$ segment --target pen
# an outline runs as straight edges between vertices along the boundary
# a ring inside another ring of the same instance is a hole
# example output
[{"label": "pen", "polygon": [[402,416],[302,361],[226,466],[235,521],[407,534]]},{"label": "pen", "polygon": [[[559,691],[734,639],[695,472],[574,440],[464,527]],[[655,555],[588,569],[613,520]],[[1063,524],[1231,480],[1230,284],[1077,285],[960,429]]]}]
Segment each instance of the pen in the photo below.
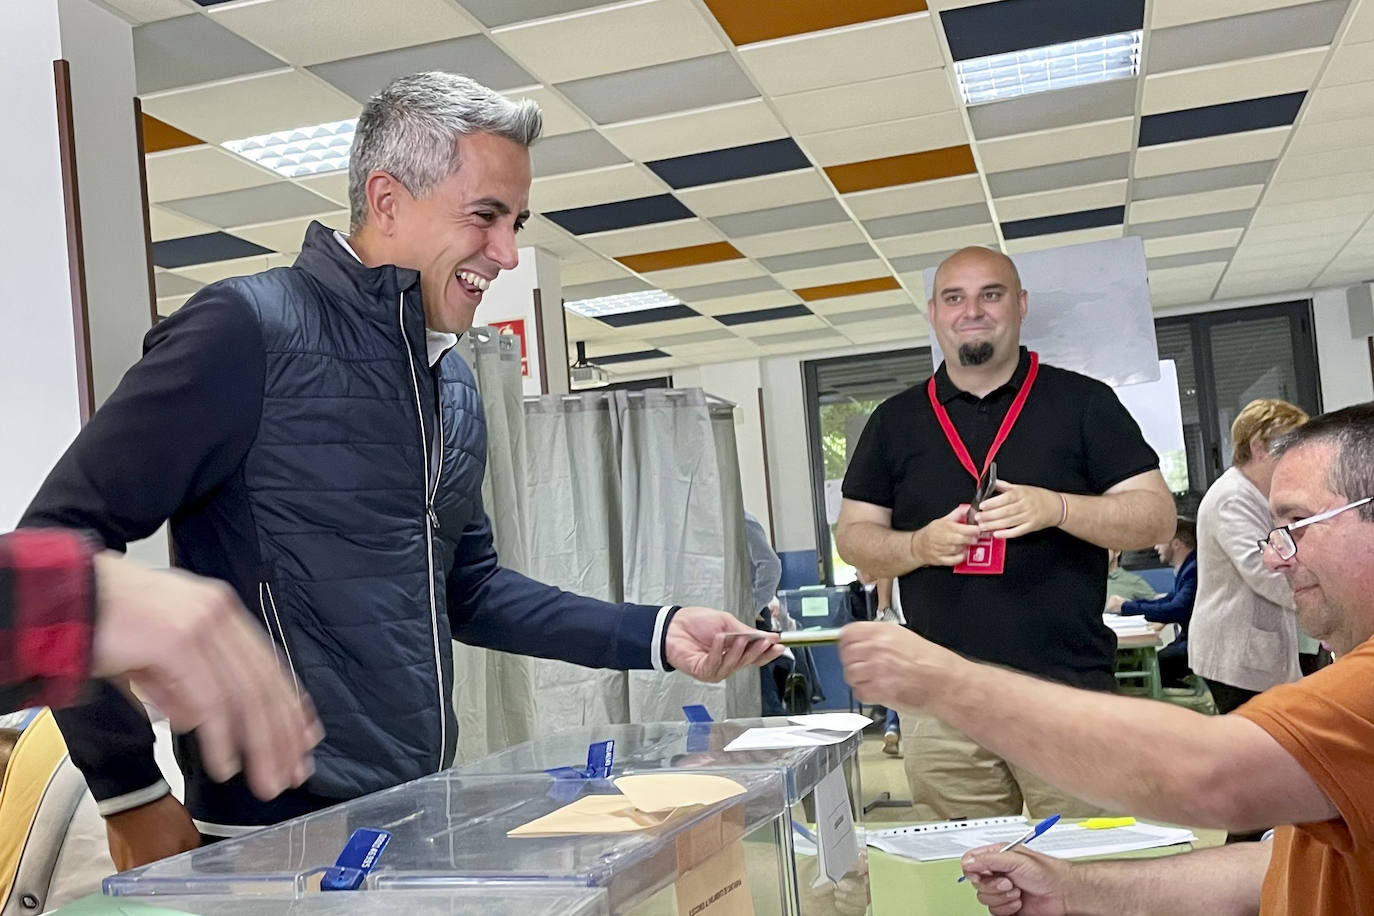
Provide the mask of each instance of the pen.
[{"label": "pen", "polygon": [[[1014,849],[1037,838],[1060,820],[1060,814],[1054,814],[1039,823],[1025,833],[1001,848],[998,852],[1003,853]],[[966,876],[961,875],[956,883],[960,883],[966,880]]]}]

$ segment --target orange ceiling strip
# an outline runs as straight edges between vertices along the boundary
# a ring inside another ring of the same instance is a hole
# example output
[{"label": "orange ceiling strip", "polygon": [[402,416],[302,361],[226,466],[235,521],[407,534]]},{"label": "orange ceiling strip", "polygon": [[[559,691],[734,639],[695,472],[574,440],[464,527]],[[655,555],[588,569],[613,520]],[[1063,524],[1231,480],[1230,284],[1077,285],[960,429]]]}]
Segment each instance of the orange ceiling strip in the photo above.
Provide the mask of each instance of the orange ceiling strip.
[{"label": "orange ceiling strip", "polygon": [[925,11],[927,7],[927,0],[705,0],[706,4],[734,43],[740,45]]},{"label": "orange ceiling strip", "polygon": [[648,272],[725,261],[742,258],[743,254],[728,242],[719,242],[619,257],[614,259],[628,268],[637,272]]},{"label": "orange ceiling strip", "polygon": [[143,124],[145,153],[150,153],[204,144],[203,140],[184,132],[149,115],[142,114]]},{"label": "orange ceiling strip", "polygon": [[827,167],[825,171],[839,192],[846,193],[907,184],[975,173],[976,167],[970,147],[964,145]]},{"label": "orange ceiling strip", "polygon": [[805,288],[793,291],[804,301],[811,301],[897,289],[901,286],[896,279],[890,276]]}]

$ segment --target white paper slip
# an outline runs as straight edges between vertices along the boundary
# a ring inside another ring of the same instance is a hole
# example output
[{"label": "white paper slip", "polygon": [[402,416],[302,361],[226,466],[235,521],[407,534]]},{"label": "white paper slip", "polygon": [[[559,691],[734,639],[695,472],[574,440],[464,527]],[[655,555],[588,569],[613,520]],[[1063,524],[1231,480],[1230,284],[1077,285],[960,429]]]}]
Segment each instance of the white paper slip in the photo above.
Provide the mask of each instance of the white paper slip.
[{"label": "white paper slip", "polygon": [[769,750],[819,746],[843,742],[852,735],[853,731],[838,731],[813,728],[802,726],[781,726],[779,727],[757,727],[748,729],[724,747],[724,751]]},{"label": "white paper slip", "polygon": [[820,854],[821,872],[836,884],[858,864],[860,851],[855,832],[852,806],[842,770],[831,770],[817,785],[814,794]]},{"label": "white paper slip", "polygon": [[850,733],[862,730],[873,724],[873,720],[861,714],[844,712],[846,713],[824,713],[789,716],[788,721],[796,725],[832,731],[842,731]]},{"label": "white paper slip", "polygon": [[[922,831],[920,827],[868,831],[868,844],[891,854],[926,861],[960,857],[969,850],[983,845],[1009,843],[1025,832],[1025,818],[996,818],[960,823],[956,822],[937,831]],[[1131,826],[1091,830],[1072,824],[1059,823],[1034,840],[1033,849],[1044,854],[1065,859],[1114,854],[1192,842],[1196,839],[1190,830],[1139,823]]]}]

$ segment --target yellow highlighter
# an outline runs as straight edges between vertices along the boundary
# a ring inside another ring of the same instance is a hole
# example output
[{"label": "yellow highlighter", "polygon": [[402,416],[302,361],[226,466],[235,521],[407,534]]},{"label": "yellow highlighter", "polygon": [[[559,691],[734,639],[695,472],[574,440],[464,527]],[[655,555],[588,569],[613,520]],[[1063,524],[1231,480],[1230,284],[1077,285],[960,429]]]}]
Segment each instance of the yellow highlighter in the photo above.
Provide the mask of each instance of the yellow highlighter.
[{"label": "yellow highlighter", "polygon": [[1078,826],[1088,829],[1104,829],[1131,826],[1136,823],[1135,817],[1096,817],[1086,819],[1080,822]]}]

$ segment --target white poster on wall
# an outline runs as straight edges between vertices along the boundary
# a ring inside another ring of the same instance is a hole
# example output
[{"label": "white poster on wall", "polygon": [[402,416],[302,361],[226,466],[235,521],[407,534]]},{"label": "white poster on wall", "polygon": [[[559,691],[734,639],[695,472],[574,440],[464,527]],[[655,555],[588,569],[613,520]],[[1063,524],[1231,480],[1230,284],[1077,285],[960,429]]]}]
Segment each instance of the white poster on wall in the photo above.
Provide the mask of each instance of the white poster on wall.
[{"label": "white poster on wall", "polygon": [[[1132,236],[1120,239],[1062,247],[1012,256],[1028,296],[1028,309],[1021,336],[1022,343],[1039,353],[1042,361],[1095,378],[1114,386],[1158,380],[1158,357],[1142,239]],[[931,335],[932,361],[937,368],[943,358],[938,343]],[[924,271],[925,289],[933,292],[935,267]]]},{"label": "white poster on wall", "polygon": [[1158,381],[1119,386],[1114,389],[1119,399],[1139,425],[1146,441],[1160,457],[1161,469],[1172,492],[1187,492],[1188,480],[1184,434],[1176,366],[1172,359],[1158,362],[1159,376]]}]

